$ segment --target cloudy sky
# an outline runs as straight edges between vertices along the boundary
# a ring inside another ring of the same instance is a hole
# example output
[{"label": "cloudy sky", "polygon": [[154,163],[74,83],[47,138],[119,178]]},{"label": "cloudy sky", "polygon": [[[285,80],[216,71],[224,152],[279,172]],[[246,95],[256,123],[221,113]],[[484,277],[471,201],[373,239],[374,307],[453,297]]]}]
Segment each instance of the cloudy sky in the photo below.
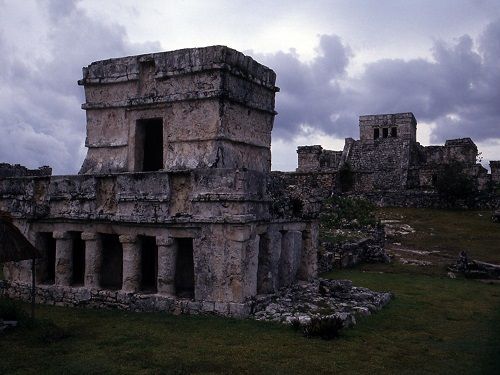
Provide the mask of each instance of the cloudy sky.
[{"label": "cloudy sky", "polygon": [[130,0],[0,0],[0,162],[20,163],[30,167],[51,164],[56,174],[77,173],[85,154],[85,112],[79,108],[83,100],[83,89],[75,84],[81,76],[81,68],[96,60],[135,54],[221,44],[243,51],[276,71],[281,92],[277,96],[277,115],[273,135],[273,170],[293,170],[296,166],[296,146],[306,144],[322,144],[325,148],[342,149],[345,137],[358,138],[357,117],[363,114],[403,112],[412,111],[418,120],[418,139],[423,144],[442,144],[446,138],[472,137],[483,154],[483,163],[491,159],[500,159],[500,0],[394,0],[268,1],[212,0],[208,1]]}]

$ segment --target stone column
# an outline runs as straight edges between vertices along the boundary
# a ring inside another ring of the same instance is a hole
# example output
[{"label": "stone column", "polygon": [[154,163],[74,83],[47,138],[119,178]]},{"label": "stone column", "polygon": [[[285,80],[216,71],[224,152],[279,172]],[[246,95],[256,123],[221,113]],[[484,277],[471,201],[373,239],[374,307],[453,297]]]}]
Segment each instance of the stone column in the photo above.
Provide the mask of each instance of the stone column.
[{"label": "stone column", "polygon": [[318,231],[319,231],[317,223],[312,223],[307,230],[303,232],[303,247],[300,266],[299,267],[298,275],[297,276],[299,280],[309,280],[317,276],[317,260],[318,238]]},{"label": "stone column", "polygon": [[157,237],[156,241],[158,248],[158,264],[157,287],[157,292],[160,294],[175,296],[175,275],[177,256],[177,247],[173,238],[167,237]]},{"label": "stone column", "polygon": [[56,231],[53,233],[53,237],[56,241],[55,269],[55,284],[63,286],[70,286],[72,282],[73,261],[72,252],[72,241],[70,236],[68,232]]},{"label": "stone column", "polygon": [[299,263],[300,263],[302,247],[302,232],[294,230],[290,230],[283,233],[282,246],[282,250],[279,265],[279,280],[280,286],[287,286],[292,284],[296,279]]},{"label": "stone column", "polygon": [[81,235],[82,240],[85,241],[85,273],[84,286],[88,288],[100,288],[100,277],[102,262],[102,244],[99,237],[98,233],[87,232],[83,232]]},{"label": "stone column", "polygon": [[122,291],[127,292],[137,292],[140,288],[141,277],[140,250],[137,243],[137,236],[125,235],[120,235],[119,239],[122,244],[123,250],[123,272]]}]

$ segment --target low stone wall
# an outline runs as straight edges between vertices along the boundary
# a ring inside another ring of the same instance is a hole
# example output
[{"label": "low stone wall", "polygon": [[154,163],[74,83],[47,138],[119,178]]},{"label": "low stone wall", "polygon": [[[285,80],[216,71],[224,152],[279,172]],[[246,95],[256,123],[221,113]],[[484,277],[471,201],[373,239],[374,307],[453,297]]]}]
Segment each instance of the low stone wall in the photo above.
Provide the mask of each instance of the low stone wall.
[{"label": "low stone wall", "polygon": [[384,249],[385,239],[385,232],[383,226],[367,233],[367,236],[354,242],[347,242],[339,244],[333,244],[329,242],[322,242],[321,249],[318,253],[318,274],[333,271],[331,270],[351,267],[361,262],[374,263],[387,263],[391,261]]},{"label": "low stone wall", "polygon": [[[147,312],[162,311],[174,314],[213,314],[241,318],[249,316],[251,308],[250,303],[240,303],[205,301],[198,301],[177,298],[156,294],[127,293],[122,291],[88,289],[83,287],[67,287],[52,285],[37,285],[35,303],[73,307],[84,307],[104,309],[116,309]],[[31,301],[31,285],[23,283],[0,281],[0,296],[26,301]]]},{"label": "low stone wall", "polygon": [[[429,191],[408,190],[406,191],[380,191],[360,193],[351,193],[345,194],[346,196],[365,199],[380,207],[403,207],[426,208],[437,208],[441,209],[452,208],[450,204],[444,201],[437,192]],[[479,196],[471,203],[467,206],[465,202],[456,204],[461,208],[468,208],[487,209],[500,207],[500,196],[484,194]]]}]

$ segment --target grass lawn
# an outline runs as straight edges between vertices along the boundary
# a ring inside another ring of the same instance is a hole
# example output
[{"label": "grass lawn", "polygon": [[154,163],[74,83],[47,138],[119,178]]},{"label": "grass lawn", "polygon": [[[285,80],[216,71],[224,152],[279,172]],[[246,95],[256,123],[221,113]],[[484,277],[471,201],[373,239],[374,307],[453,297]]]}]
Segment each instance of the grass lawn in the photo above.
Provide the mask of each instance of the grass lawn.
[{"label": "grass lawn", "polygon": [[403,245],[413,249],[431,251],[438,250],[444,256],[456,259],[460,251],[464,250],[468,253],[470,258],[495,263],[500,263],[500,223],[491,222],[491,211],[422,209],[408,208],[385,208],[378,211],[378,217],[385,219],[397,219],[410,224],[417,232],[394,239]]},{"label": "grass lawn", "polygon": [[49,319],[69,333],[69,337],[51,341],[43,340],[44,325],[32,329],[22,328],[0,335],[0,374],[185,374],[189,373],[212,374],[327,374],[498,374],[500,367],[500,285],[488,285],[474,280],[450,279],[438,274],[422,274],[419,267],[394,264],[390,265],[366,265],[350,270],[335,271],[325,276],[353,280],[355,285],[394,292],[396,297],[385,309],[370,317],[361,319],[358,325],[342,333],[341,337],[332,341],[306,338],[284,326],[247,320],[238,320],[207,316],[175,316],[159,313],[130,313],[118,311],[103,311],[44,306],[37,307],[38,318]]}]

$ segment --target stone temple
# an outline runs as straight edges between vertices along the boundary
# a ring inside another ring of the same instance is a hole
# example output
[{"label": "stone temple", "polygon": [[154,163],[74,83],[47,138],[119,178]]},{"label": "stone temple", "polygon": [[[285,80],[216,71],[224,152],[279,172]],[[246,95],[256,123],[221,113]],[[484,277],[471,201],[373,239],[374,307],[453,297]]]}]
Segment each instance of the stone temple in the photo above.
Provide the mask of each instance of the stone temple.
[{"label": "stone temple", "polygon": [[[87,155],[78,175],[51,177],[50,168],[33,171],[4,165],[0,180],[0,210],[11,215],[15,224],[44,256],[36,262],[36,299],[43,303],[194,313],[211,312],[233,316],[246,316],[250,311],[249,299],[257,294],[267,293],[300,280],[308,280],[316,276],[317,221],[296,210],[290,214],[272,208],[269,191],[271,159],[270,145],[275,111],[275,72],[241,53],[223,46],[213,46],[97,61],[83,69],[83,78],[78,82],[85,90],[86,102],[82,105],[87,117]],[[32,275],[29,262],[5,263],[4,272],[7,280],[3,292],[12,297],[27,299]]]},{"label": "stone temple", "polygon": [[[433,193],[438,175],[443,171],[442,167],[457,162],[465,174],[471,178],[479,192],[488,190],[492,184],[500,184],[500,161],[490,161],[491,174],[477,161],[478,148],[470,138],[447,140],[444,146],[422,146],[416,141],[417,123],[413,113],[403,113],[359,116],[360,140],[346,138],[343,151],[324,150],[320,145],[298,147],[298,174],[313,174],[326,191],[351,191],[357,194],[362,194],[382,205],[392,205],[396,206],[407,205],[413,206],[439,204],[436,197]],[[352,187],[339,186],[339,172],[348,168],[352,176]]]}]

